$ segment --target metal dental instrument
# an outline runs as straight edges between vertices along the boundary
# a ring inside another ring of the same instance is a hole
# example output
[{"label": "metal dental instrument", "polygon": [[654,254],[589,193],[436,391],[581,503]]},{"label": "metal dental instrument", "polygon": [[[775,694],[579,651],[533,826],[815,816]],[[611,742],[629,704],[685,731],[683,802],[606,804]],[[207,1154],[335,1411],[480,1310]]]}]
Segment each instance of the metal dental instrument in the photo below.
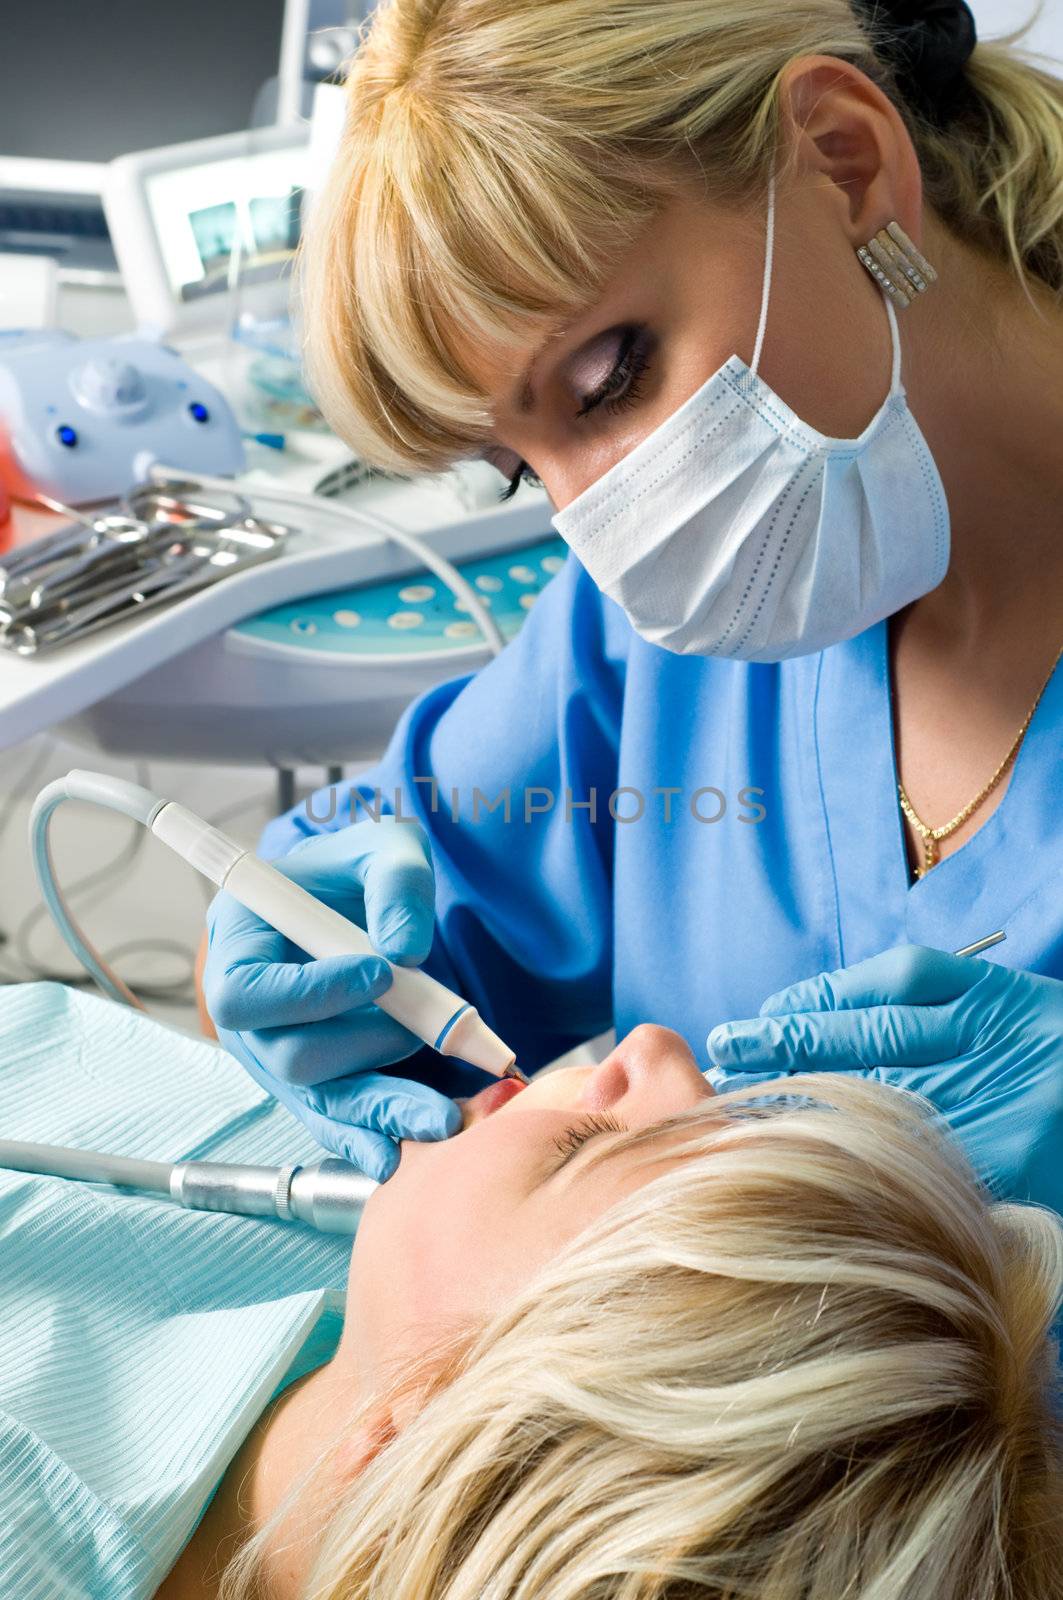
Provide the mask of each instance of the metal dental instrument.
[{"label": "metal dental instrument", "polygon": [[998,931],[954,952],[958,956],[973,956],[1005,940],[1006,936],[1005,931]]},{"label": "metal dental instrument", "polygon": [[[39,610],[28,609],[7,619],[0,641],[15,653],[27,656],[75,637],[80,638],[112,622],[198,590],[232,572],[235,558],[226,559],[224,549],[186,553],[139,573],[113,575],[88,591],[79,604],[73,595],[60,596]],[[253,564],[254,558],[244,558],[242,565]]]},{"label": "metal dental instrument", "polygon": [[206,528],[233,528],[258,524],[249,499],[238,491],[225,492],[217,491],[210,502],[203,497],[198,483],[189,480],[159,484],[152,480],[133,487],[120,502],[121,510],[133,520],[155,526],[165,523],[173,526],[191,523]]},{"label": "metal dental instrument", "polygon": [[91,560],[93,553],[107,547],[138,543],[150,533],[149,525],[137,518],[118,512],[91,516],[42,494],[34,500],[16,498],[18,503],[29,506],[39,505],[63,515],[73,524],[37,538],[27,545],[8,554],[0,565],[0,597],[11,603],[12,590],[19,583],[25,585],[32,575],[61,561]]},{"label": "metal dental instrument", "polygon": [[160,604],[175,600],[279,553],[290,529],[254,516],[249,500],[237,492],[217,493],[210,502],[191,484],[176,484],[166,488],[150,482],[132,489],[116,513],[92,518],[43,496],[49,508],[71,513],[79,525],[37,541],[0,565],[0,646],[27,657]]},{"label": "metal dental instrument", "polygon": [[154,563],[198,544],[207,553],[232,547],[242,556],[271,554],[277,540],[285,538],[288,528],[252,517],[248,501],[234,494],[232,511],[179,501],[148,486],[128,502],[149,514],[149,521],[139,515],[106,519],[112,526],[96,525],[96,533],[86,553],[59,563],[15,564],[1,570],[0,605],[6,611],[24,609],[39,610],[59,598],[82,590],[87,579],[86,599],[95,589],[96,583],[135,566],[137,571],[154,569]]},{"label": "metal dental instrument", "polygon": [[0,1168],[77,1181],[108,1184],[142,1194],[165,1197],[186,1208],[305,1223],[322,1232],[354,1235],[367,1198],[379,1185],[350,1163],[331,1157],[311,1166],[291,1165],[278,1167],[194,1160],[168,1163],[16,1140],[0,1140]]}]

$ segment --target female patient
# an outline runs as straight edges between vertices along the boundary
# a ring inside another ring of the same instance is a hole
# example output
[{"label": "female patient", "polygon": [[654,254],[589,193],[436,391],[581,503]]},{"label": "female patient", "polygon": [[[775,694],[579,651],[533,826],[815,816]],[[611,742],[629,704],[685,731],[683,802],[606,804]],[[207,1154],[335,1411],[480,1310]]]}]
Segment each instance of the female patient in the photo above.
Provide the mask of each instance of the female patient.
[{"label": "female patient", "polygon": [[444,1143],[404,1143],[399,1170],[369,1201],[352,1256],[345,1335],[333,1360],[286,1391],[250,1435],[158,1599],[560,1600],[1058,1600],[1063,1594],[1063,1481],[1052,1407],[1056,1354],[1047,1335],[1063,1286],[1063,1229],[1048,1211],[987,1203],[956,1150],[944,1144],[915,1100],[885,1087],[820,1076],[787,1079],[787,1098],[765,1101],[763,1087],[715,1097],[676,1034],[639,1027],[599,1067],[551,1073],[526,1088],[499,1082],[464,1104],[465,1130]]}]

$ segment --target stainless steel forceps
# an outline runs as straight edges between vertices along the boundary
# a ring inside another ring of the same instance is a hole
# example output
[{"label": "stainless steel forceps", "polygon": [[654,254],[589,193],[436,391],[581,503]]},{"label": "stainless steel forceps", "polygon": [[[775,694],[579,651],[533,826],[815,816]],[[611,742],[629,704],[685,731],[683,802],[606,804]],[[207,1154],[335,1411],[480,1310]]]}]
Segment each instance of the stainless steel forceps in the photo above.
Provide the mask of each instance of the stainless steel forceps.
[{"label": "stainless steel forceps", "polygon": [[290,528],[256,517],[248,499],[237,491],[204,500],[194,484],[147,484],[134,487],[114,511],[94,515],[78,512],[42,495],[41,502],[72,517],[75,524],[45,537],[16,552],[0,565],[0,647],[27,656],[82,636],[135,613],[182,596],[276,555],[283,547]]}]

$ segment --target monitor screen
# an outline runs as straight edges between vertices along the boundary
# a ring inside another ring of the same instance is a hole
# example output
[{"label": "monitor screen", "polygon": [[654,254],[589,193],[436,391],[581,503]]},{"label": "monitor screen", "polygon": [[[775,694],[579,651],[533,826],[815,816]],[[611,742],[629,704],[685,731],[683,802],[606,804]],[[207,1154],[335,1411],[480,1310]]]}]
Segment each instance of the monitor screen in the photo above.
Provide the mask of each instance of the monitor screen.
[{"label": "monitor screen", "polygon": [[301,195],[307,166],[307,149],[304,145],[256,152],[155,173],[146,180],[147,201],[170,289],[175,297],[187,303],[226,289],[233,274],[244,284],[278,277],[298,243]]},{"label": "monitor screen", "polygon": [[86,5],[83,0],[20,5],[4,33],[0,55],[0,155],[102,163],[120,154],[247,129],[259,90],[277,75],[285,0],[182,0],[176,4],[145,4],[143,0],[107,0],[104,5]]}]

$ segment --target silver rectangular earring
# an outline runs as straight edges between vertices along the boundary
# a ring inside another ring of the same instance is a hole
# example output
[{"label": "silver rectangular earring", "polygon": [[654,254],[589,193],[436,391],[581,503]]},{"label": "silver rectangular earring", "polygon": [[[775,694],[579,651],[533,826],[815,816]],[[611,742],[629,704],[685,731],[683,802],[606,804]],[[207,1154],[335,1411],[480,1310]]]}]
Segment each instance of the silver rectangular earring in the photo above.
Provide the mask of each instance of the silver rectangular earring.
[{"label": "silver rectangular earring", "polygon": [[857,249],[857,257],[895,305],[902,309],[911,304],[918,294],[924,293],[930,284],[937,280],[938,273],[915,245],[897,221],[893,220],[867,243]]}]

